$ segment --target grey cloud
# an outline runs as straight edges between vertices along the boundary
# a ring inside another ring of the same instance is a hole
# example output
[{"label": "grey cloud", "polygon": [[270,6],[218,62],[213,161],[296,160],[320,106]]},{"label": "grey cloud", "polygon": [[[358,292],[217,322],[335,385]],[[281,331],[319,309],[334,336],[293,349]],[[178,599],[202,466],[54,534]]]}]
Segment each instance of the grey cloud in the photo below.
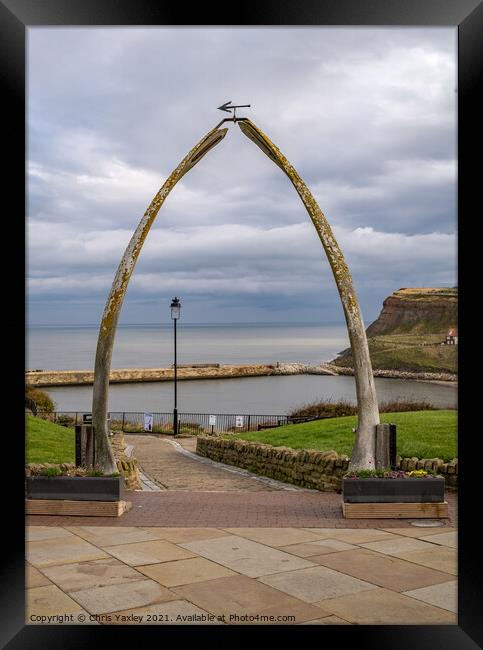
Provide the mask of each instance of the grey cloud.
[{"label": "grey cloud", "polygon": [[[341,239],[365,311],[376,312],[384,296],[400,286],[452,284],[456,259],[454,248],[455,212],[455,31],[447,29],[220,28],[166,29],[159,28],[95,29],[29,28],[28,155],[30,163],[28,253],[32,318],[65,318],[59,313],[61,303],[84,302],[86,320],[98,318],[118,262],[130,236],[155,192],[187,151],[223,116],[214,109],[229,98],[253,105],[247,113],[274,141],[306,180]],[[130,319],[136,303],[148,319],[157,294],[180,286],[193,303],[194,314],[206,318],[205,296],[221,320],[243,318],[243,305],[259,319],[286,310],[288,320],[297,315],[340,318],[337,295],[314,230],[288,179],[233,125],[228,136],[171,192],[150,234],[133,277],[123,312]],[[286,304],[298,295],[299,311]]]}]

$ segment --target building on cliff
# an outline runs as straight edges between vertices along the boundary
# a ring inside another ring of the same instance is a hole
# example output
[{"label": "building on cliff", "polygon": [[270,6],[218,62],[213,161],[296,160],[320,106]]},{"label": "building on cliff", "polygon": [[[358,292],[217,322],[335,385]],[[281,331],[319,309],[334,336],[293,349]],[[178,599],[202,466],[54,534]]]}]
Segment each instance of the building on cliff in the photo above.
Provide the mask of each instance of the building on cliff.
[{"label": "building on cliff", "polygon": [[448,333],[444,342],[444,344],[449,345],[457,345],[458,343],[458,330],[455,328],[451,328],[448,332]]}]

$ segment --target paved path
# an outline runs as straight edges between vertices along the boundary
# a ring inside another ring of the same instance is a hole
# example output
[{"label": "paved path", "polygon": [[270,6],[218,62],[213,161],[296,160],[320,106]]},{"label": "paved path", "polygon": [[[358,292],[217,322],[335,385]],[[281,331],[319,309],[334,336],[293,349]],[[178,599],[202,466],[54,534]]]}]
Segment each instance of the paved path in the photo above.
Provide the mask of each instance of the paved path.
[{"label": "paved path", "polygon": [[276,491],[283,490],[292,491],[315,492],[303,488],[253,474],[243,469],[215,462],[209,459],[201,457],[195,454],[196,444],[196,438],[189,438],[174,440],[170,437],[165,437],[145,435],[124,435],[126,445],[134,447],[132,454],[137,458],[145,475],[163,490],[216,491],[241,491],[245,492],[256,491]]},{"label": "paved path", "polygon": [[[161,491],[159,485],[155,483],[144,473],[140,467],[138,467],[139,480],[141,487],[140,489],[144,491]],[[130,458],[134,449],[134,446],[130,444],[127,444],[124,450],[125,455]]]},{"label": "paved path", "polygon": [[[147,491],[125,492],[125,498],[132,503],[132,508],[120,517],[81,517],[84,524],[92,526],[161,526],[216,527],[220,526],[273,527],[311,527],[350,528],[393,527],[417,530],[410,522],[418,520],[396,519],[345,519],[342,514],[341,495],[334,492],[298,492],[282,491],[209,491],[164,490],[159,492]],[[73,516],[29,515],[26,521],[32,525],[76,525],[80,518]],[[440,522],[447,526],[457,526],[457,496],[451,493],[446,495],[449,506],[449,519]]]},{"label": "paved path", "polygon": [[[454,529],[387,528],[385,524],[363,530],[328,528],[243,528],[209,527],[199,528],[127,527],[123,517],[123,528],[86,526],[83,518],[71,526],[31,526],[27,528],[27,596],[26,623],[31,624],[314,624],[322,625],[367,624],[410,625],[457,624],[456,533]],[[167,493],[145,493],[158,497]]]}]

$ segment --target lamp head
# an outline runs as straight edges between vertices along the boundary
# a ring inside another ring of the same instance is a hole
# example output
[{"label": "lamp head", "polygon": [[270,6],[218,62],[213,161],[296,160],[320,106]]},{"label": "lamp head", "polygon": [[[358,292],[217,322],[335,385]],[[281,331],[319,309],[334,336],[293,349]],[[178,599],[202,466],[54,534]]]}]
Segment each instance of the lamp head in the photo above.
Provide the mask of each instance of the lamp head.
[{"label": "lamp head", "polygon": [[176,320],[180,318],[180,314],[181,304],[178,298],[176,296],[172,301],[170,306],[171,308],[171,319]]}]

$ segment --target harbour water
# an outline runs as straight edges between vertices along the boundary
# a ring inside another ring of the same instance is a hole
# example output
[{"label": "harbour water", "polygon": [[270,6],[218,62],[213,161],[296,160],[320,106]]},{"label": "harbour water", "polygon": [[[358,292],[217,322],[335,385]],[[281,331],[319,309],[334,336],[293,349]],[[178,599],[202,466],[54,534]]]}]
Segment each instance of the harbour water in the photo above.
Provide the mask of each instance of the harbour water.
[{"label": "harbour water", "polygon": [[[354,378],[349,376],[293,375],[289,376],[258,377],[235,379],[199,380],[184,380],[178,383],[178,408],[180,412],[191,413],[275,414],[285,414],[295,407],[321,399],[346,399],[355,404],[356,398]],[[113,411],[170,412],[173,407],[173,382],[156,382],[158,383],[115,384],[110,387],[109,400],[109,409]],[[398,400],[425,400],[441,408],[456,408],[456,386],[438,384],[422,381],[376,378],[375,383],[379,402]],[[65,411],[90,410],[92,403],[92,386],[71,386],[45,389],[57,404],[57,409]]]},{"label": "harbour water", "polygon": [[[182,325],[178,328],[178,363],[210,363],[235,364],[293,362],[316,364],[333,359],[348,343],[345,324]],[[204,413],[283,414],[298,406],[320,399],[346,399],[354,403],[356,399],[354,378],[344,376],[295,375],[286,376],[184,381],[178,383],[178,407],[181,412]],[[36,327],[29,330],[27,340],[27,368],[48,370],[93,369],[98,328],[86,327]],[[172,363],[172,325],[119,326],[113,353],[112,368],[153,367],[169,367]],[[109,409],[113,411],[141,411],[170,412],[173,406],[173,384],[169,382],[158,383],[116,384],[110,387]],[[457,400],[456,386],[409,380],[375,378],[379,402],[398,400],[425,400],[441,408],[455,408]],[[57,410],[70,411],[90,410],[92,402],[92,386],[72,386],[46,389],[57,405]]]}]

